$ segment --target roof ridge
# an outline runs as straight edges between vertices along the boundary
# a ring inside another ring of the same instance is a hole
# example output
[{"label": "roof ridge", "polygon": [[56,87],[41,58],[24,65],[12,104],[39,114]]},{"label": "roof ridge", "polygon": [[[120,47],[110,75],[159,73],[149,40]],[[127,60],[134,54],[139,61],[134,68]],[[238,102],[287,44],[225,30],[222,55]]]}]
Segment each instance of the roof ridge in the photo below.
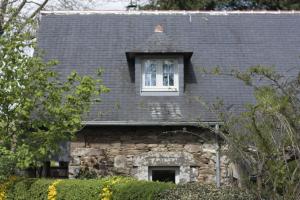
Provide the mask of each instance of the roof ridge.
[{"label": "roof ridge", "polygon": [[65,15],[80,14],[84,15],[93,14],[106,14],[127,15],[168,15],[173,14],[184,15],[197,14],[218,15],[240,14],[300,14],[300,11],[296,10],[282,11],[284,10],[270,11],[265,10],[257,11],[253,10],[249,11],[244,11],[240,10],[234,11],[188,11],[166,10],[160,11],[162,10],[144,11],[132,11],[110,10],[89,10],[87,11],[41,11],[42,16],[43,15],[52,15],[50,14],[59,15]]}]

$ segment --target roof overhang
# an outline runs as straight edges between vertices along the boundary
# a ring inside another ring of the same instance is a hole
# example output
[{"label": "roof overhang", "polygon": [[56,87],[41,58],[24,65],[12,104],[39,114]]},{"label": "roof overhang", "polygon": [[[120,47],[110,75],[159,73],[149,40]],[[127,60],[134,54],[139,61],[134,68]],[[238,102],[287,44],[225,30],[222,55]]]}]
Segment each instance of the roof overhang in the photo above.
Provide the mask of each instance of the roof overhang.
[{"label": "roof overhang", "polygon": [[88,126],[199,126],[202,124],[208,125],[223,124],[223,122],[219,121],[205,121],[207,122],[201,121],[181,122],[172,121],[168,122],[148,121],[83,121],[82,124]]},{"label": "roof overhang", "polygon": [[193,54],[193,52],[126,52],[126,56],[128,63],[130,63],[138,56],[156,55],[161,55],[178,56],[183,56],[185,60],[190,60]]}]

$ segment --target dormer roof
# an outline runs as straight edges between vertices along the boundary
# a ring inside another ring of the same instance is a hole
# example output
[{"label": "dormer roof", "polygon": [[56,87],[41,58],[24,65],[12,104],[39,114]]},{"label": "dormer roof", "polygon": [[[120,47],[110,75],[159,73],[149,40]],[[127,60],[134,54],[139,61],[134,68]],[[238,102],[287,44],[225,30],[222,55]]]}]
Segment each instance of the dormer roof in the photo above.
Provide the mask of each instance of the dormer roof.
[{"label": "dormer roof", "polygon": [[182,45],[177,44],[180,43],[169,36],[169,35],[164,32],[164,30],[163,26],[159,24],[160,25],[156,25],[154,29],[154,33],[150,35],[147,39],[140,44],[137,45],[130,50],[126,52],[127,59],[129,60],[133,58],[137,55],[154,54],[161,54],[182,55],[186,58],[190,58],[193,54],[191,50],[189,50],[182,48]]}]

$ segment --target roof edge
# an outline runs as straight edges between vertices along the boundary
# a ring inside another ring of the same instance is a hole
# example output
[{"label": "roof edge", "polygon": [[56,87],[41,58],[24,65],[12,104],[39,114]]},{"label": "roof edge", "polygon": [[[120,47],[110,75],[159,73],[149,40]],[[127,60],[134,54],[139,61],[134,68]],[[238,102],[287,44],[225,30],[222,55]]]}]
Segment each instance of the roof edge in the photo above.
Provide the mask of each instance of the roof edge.
[{"label": "roof edge", "polygon": [[182,122],[178,122],[174,121],[170,122],[159,122],[143,121],[137,122],[139,121],[83,121],[82,123],[83,125],[92,126],[113,126],[111,125],[118,126],[199,126],[202,122],[202,124],[213,125],[217,124],[221,124],[224,122],[216,121],[206,121],[208,122],[200,121]]},{"label": "roof edge", "polygon": [[265,10],[257,11],[252,10],[250,11],[239,11],[241,10],[235,11],[184,11],[170,10],[166,10],[160,11],[162,10],[144,11],[131,11],[109,10],[97,10],[91,11],[93,10],[89,11],[41,11],[42,16],[43,15],[71,15],[78,14],[82,15],[99,14],[105,14],[126,15],[187,15],[196,14],[217,15],[222,15],[243,14],[300,14],[300,11],[296,10],[285,11],[281,10],[275,11],[269,11]]}]

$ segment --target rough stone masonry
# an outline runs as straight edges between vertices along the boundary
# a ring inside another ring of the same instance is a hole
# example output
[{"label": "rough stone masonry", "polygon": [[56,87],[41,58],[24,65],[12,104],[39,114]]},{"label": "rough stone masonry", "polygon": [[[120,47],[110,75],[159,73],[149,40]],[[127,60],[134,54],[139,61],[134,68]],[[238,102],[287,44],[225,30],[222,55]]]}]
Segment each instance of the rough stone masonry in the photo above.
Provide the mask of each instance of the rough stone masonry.
[{"label": "rough stone masonry", "polygon": [[[179,179],[181,183],[196,181],[206,183],[215,183],[216,177],[216,156],[217,146],[214,134],[206,130],[190,126],[189,131],[196,134],[183,132],[183,127],[160,127],[154,126],[144,127],[109,127],[105,126],[100,128],[96,127],[88,127],[79,133],[77,139],[70,144],[70,153],[71,159],[69,165],[69,177],[73,178],[78,174],[80,169],[86,168],[96,172],[98,176],[117,175],[133,176],[141,180],[147,180],[149,167],[179,167]],[[224,181],[227,176],[226,164],[227,165],[225,156],[221,156],[221,180]]]}]

